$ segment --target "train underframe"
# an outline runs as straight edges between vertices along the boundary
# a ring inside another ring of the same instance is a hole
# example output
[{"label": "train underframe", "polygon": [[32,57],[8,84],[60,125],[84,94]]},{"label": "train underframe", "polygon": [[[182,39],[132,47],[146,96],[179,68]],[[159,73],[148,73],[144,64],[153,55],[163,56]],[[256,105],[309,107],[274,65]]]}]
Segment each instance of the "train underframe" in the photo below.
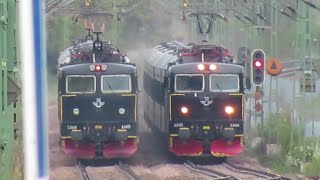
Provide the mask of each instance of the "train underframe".
[{"label": "train underframe", "polygon": [[236,134],[236,128],[229,127],[225,127],[221,129],[214,126],[200,125],[192,125],[194,126],[177,128],[174,132],[169,134],[169,150],[174,154],[178,156],[205,156],[224,157],[228,157],[235,156],[242,152],[244,148],[243,145],[243,134]]},{"label": "train underframe", "polygon": [[[62,136],[60,139],[60,147],[63,153],[69,156],[73,156],[79,158],[87,159],[100,158],[112,159],[117,158],[129,158],[135,154],[138,149],[139,140],[137,136],[137,132],[136,127],[131,127],[131,129],[119,129],[113,128],[116,126],[101,128],[101,125],[95,125],[96,130],[92,131],[88,130],[89,131],[77,130],[71,130],[70,136]],[[81,129],[91,129],[86,127]]]}]

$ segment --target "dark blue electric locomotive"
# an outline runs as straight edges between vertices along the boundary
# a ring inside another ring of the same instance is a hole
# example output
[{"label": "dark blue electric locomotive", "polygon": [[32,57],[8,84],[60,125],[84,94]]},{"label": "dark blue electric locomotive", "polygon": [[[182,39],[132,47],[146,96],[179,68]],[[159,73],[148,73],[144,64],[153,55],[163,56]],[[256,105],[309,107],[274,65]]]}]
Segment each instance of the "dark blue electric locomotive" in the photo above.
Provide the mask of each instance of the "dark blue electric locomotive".
[{"label": "dark blue electric locomotive", "polygon": [[222,46],[210,45],[195,45],[187,46],[179,42],[164,43],[155,47],[151,56],[145,64],[144,71],[144,87],[146,94],[146,100],[144,110],[145,118],[151,123],[153,127],[164,135],[168,142],[168,149],[174,154],[180,156],[202,156],[207,155],[219,157],[235,156],[243,151],[244,121],[244,87],[245,85],[244,68],[240,65],[235,64],[229,54],[228,50]]},{"label": "dark blue electric locomotive", "polygon": [[60,131],[60,147],[65,154],[82,158],[104,157],[107,158],[127,158],[136,153],[138,145],[137,128],[138,119],[137,117],[138,111],[137,107],[138,97],[138,89],[137,72],[135,64],[128,62],[128,58],[121,55],[118,49],[113,46],[108,42],[103,42],[98,39],[94,41],[84,41],[76,44],[72,47],[68,49],[69,53],[64,62],[60,62],[60,67],[58,71],[59,87],[59,109]]}]

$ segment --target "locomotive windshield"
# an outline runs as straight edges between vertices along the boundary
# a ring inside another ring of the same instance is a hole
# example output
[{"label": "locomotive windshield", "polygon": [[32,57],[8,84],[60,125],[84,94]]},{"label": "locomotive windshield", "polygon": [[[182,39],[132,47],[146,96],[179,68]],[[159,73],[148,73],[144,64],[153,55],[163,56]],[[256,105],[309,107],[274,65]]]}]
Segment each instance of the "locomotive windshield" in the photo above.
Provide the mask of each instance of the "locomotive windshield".
[{"label": "locomotive windshield", "polygon": [[211,75],[210,76],[210,91],[215,92],[238,92],[239,90],[239,77],[238,75],[226,74],[213,74]]},{"label": "locomotive windshield", "polygon": [[74,75],[73,75],[69,75],[71,76],[67,76],[67,78],[66,89],[67,93],[94,93],[95,91],[95,77],[93,76]]},{"label": "locomotive windshield", "polygon": [[200,74],[177,74],[175,80],[175,91],[180,92],[200,92],[204,90],[204,76]]},{"label": "locomotive windshield", "polygon": [[131,77],[128,75],[105,75],[103,76],[102,77],[102,92],[105,93],[118,93],[127,92],[131,92]]}]

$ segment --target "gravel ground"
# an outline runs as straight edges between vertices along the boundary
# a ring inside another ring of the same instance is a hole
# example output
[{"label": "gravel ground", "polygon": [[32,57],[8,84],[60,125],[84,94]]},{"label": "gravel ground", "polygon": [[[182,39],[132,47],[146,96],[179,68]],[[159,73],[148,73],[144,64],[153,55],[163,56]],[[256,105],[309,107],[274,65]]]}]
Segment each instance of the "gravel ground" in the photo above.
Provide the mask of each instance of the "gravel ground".
[{"label": "gravel ground", "polygon": [[59,124],[57,115],[58,113],[57,109],[57,105],[51,105],[48,110],[49,114],[49,145],[50,173],[50,179],[53,180],[73,180],[78,179],[78,171],[75,167],[75,159],[69,157],[64,155],[60,150],[58,142],[59,127],[58,124]]},{"label": "gravel ground", "polygon": [[111,167],[86,167],[86,170],[90,178],[94,180],[125,180],[129,179],[114,166],[109,166]]}]

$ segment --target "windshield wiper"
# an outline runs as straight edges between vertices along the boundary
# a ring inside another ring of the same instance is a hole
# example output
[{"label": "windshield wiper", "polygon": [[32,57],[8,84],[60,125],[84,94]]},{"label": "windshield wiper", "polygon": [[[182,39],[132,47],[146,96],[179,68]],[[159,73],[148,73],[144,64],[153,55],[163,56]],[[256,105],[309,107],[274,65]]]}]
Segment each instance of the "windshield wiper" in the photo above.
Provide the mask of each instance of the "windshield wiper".
[{"label": "windshield wiper", "polygon": [[220,92],[223,92],[222,88],[220,86],[216,81],[215,83],[218,88],[219,88]]},{"label": "windshield wiper", "polygon": [[105,81],[107,84],[110,90],[113,91],[112,87],[110,85],[107,81]]}]

